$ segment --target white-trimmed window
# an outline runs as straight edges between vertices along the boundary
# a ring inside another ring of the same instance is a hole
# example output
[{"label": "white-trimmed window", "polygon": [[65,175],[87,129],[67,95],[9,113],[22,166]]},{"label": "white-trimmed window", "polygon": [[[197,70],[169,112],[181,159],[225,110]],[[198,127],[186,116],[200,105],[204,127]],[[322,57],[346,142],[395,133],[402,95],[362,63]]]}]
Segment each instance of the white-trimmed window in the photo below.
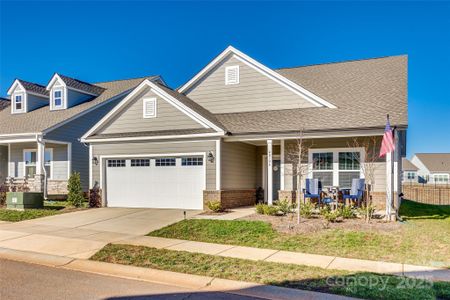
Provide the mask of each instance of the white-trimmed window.
[{"label": "white-trimmed window", "polygon": [[155,159],[155,166],[159,167],[162,166],[176,166],[176,159],[174,158],[157,158],[159,159]]},{"label": "white-trimmed window", "polygon": [[183,157],[181,161],[181,165],[184,166],[202,166],[203,164],[203,157]]},{"label": "white-trimmed window", "polygon": [[449,174],[433,174],[434,183],[439,184],[448,184],[449,182]]},{"label": "white-trimmed window", "polygon": [[[23,149],[24,171],[24,177],[32,177],[36,174],[37,156],[37,150],[33,149]],[[46,148],[44,154],[44,166],[46,174],[49,179],[53,178],[53,172],[52,174],[53,169],[52,165],[53,157],[53,148]]]},{"label": "white-trimmed window", "polygon": [[53,106],[55,109],[62,108],[63,106],[63,90],[61,89],[57,89],[53,90]]},{"label": "white-trimmed window", "polygon": [[131,167],[149,167],[150,165],[150,159],[131,159]]},{"label": "white-trimmed window", "polygon": [[111,159],[107,161],[108,167],[125,167],[126,165],[126,161],[123,159]]},{"label": "white-trimmed window", "polygon": [[20,112],[24,110],[24,95],[22,94],[15,94],[14,97],[14,109],[16,112]]},{"label": "white-trimmed window", "polygon": [[157,115],[157,102],[156,98],[144,98],[143,101],[143,117],[146,118],[155,118]]},{"label": "white-trimmed window", "polygon": [[409,180],[415,180],[416,178],[416,172],[407,172],[406,174],[406,178]]},{"label": "white-trimmed window", "polygon": [[228,85],[239,84],[240,81],[239,66],[229,66],[225,68],[225,84]]},{"label": "white-trimmed window", "polygon": [[363,176],[360,163],[364,158],[362,149],[354,149],[339,148],[335,149],[309,149],[309,177],[312,178],[317,179],[322,183],[322,187],[326,187],[337,186],[341,188],[351,188],[352,179],[357,178],[362,178]]}]

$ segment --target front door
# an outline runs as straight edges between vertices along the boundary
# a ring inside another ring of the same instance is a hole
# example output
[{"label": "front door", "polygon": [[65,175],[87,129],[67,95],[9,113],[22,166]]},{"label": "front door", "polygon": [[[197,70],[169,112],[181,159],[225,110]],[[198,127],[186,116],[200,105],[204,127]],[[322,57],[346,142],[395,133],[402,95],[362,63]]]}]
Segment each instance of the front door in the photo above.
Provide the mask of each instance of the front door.
[{"label": "front door", "polygon": [[280,160],[273,160],[273,165],[272,169],[273,175],[273,200],[278,200],[278,192],[280,189]]}]

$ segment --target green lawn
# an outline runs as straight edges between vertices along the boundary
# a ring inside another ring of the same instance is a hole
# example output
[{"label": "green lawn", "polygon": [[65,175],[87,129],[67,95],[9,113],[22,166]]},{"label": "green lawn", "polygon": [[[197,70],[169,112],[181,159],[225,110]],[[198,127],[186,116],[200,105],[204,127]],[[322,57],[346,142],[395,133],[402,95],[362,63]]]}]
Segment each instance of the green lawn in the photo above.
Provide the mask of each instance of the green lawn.
[{"label": "green lawn", "polygon": [[405,281],[403,277],[366,273],[353,273],[335,270],[326,270],[321,268],[261,261],[257,263],[249,260],[221,257],[211,255],[127,245],[115,245],[109,244],[93,256],[92,260],[165,270],[177,272],[267,284],[285,287],[344,295],[367,299],[450,299],[450,283],[434,283],[417,280],[409,279],[408,284],[402,285]]},{"label": "green lawn", "polygon": [[392,232],[365,231],[336,229],[306,234],[287,234],[279,233],[272,229],[270,224],[259,221],[243,221],[239,220],[231,221],[194,219],[182,221],[150,233],[148,235],[164,237],[218,243],[249,246],[327,255],[385,261],[400,262],[423,265],[450,267],[450,206],[437,206],[418,204],[414,202],[405,200],[402,205],[400,213],[405,219],[400,229]]},{"label": "green lawn", "polygon": [[[72,207],[65,201],[44,201],[44,209],[29,209],[22,211],[15,210],[11,210],[4,208],[0,208],[0,221],[4,221],[15,222],[44,217],[58,214],[62,213],[71,212],[78,209]],[[86,204],[83,204],[83,207],[86,207]]]}]

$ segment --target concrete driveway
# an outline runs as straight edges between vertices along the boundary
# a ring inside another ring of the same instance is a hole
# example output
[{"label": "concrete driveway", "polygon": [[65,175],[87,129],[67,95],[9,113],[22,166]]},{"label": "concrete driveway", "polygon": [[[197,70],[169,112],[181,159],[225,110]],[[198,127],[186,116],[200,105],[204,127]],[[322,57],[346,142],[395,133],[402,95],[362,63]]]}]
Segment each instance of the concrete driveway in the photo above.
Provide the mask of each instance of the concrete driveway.
[{"label": "concrete driveway", "polygon": [[[147,209],[125,208],[99,208],[36,219],[14,223],[0,224],[0,250],[4,248],[77,258],[88,258],[108,243],[115,242],[147,234],[152,231],[182,220],[184,216],[184,211],[175,209]],[[186,211],[186,217],[193,217],[201,211]]]}]

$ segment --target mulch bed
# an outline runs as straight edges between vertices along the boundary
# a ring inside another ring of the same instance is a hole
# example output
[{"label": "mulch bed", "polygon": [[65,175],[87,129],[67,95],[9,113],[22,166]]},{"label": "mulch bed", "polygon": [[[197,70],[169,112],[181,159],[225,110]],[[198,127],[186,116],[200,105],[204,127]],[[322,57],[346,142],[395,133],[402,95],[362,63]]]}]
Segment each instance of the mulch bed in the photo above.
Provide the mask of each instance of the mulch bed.
[{"label": "mulch bed", "polygon": [[312,218],[308,219],[301,217],[300,224],[297,224],[297,214],[291,214],[284,216],[273,216],[257,214],[254,214],[240,219],[242,220],[257,221],[262,221],[270,223],[275,230],[281,233],[301,234],[302,233],[315,233],[328,230],[336,229],[383,232],[394,232],[400,230],[401,224],[397,222],[388,222],[378,219],[372,219],[369,224],[363,219],[358,218],[350,219],[345,219],[341,222],[329,223],[320,216],[315,216]]}]

